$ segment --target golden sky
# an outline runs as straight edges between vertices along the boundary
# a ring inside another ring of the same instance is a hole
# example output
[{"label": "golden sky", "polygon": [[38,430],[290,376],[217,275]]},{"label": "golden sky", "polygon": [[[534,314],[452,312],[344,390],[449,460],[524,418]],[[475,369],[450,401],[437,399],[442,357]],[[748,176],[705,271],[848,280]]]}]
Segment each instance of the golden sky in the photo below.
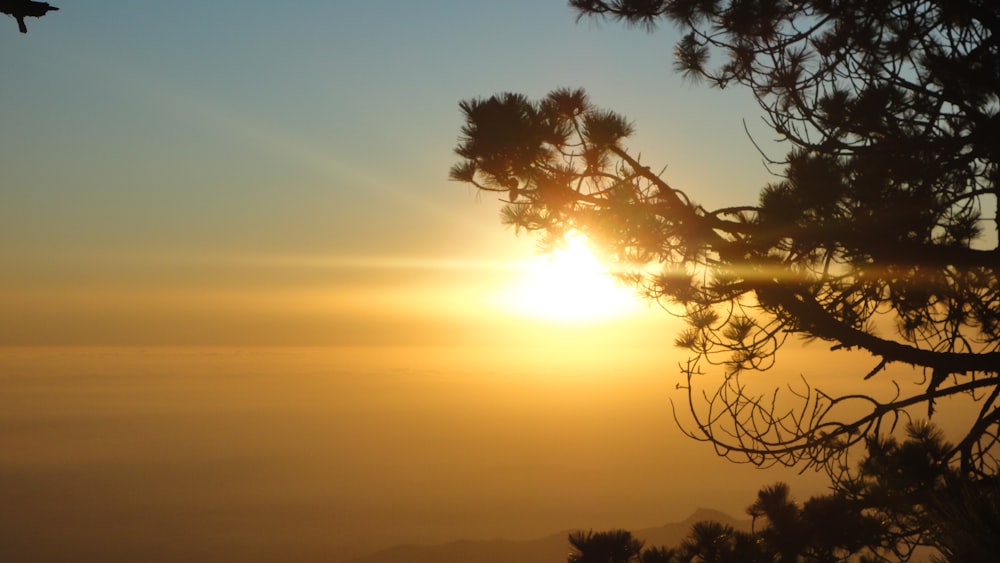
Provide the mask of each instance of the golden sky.
[{"label": "golden sky", "polygon": [[524,345],[515,348],[418,346],[293,349],[135,348],[23,348],[0,350],[0,447],[0,480],[2,554],[24,554],[23,560],[132,561],[137,553],[162,561],[234,561],[259,560],[334,561],[398,543],[436,543],[465,539],[534,539],[572,528],[648,527],[684,519],[701,506],[740,515],[762,480],[790,479],[802,496],[822,489],[817,475],[796,476],[792,471],[763,472],[719,460],[708,447],[678,437],[666,400],[677,395],[660,359],[637,348],[620,348],[618,357],[565,348],[561,361]]}]

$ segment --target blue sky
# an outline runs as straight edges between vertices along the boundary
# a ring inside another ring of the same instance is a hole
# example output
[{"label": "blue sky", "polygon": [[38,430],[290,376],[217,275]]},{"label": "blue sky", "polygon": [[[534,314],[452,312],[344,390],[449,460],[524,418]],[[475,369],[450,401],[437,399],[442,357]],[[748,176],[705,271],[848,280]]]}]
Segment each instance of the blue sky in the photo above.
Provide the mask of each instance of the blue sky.
[{"label": "blue sky", "polygon": [[[609,22],[579,21],[562,0],[538,1],[140,2],[100,1],[55,3],[61,10],[28,22],[29,34],[20,35],[13,20],[0,19],[0,65],[6,77],[0,85],[0,257],[10,270],[2,283],[22,318],[87,317],[104,295],[120,296],[104,307],[109,317],[137,305],[119,300],[128,291],[149,296],[182,288],[290,291],[304,282],[343,295],[392,283],[466,286],[496,273],[412,266],[419,262],[517,260],[531,255],[532,242],[515,238],[496,221],[497,205],[446,179],[461,122],[458,101],[509,90],[537,97],[556,87],[585,87],[598,104],[620,111],[635,122],[639,133],[629,145],[654,167],[667,166],[666,179],[708,205],[750,203],[767,175],[742,126],[744,118],[754,126],[759,112],[745,92],[721,92],[685,82],[671,71],[673,30],[650,34]],[[65,343],[76,328],[23,330],[0,327],[0,341]],[[125,320],[95,343],[127,343],[135,332]],[[381,259],[382,268],[359,268],[358,259]],[[91,306],[64,300],[89,291]],[[211,317],[210,306],[199,305],[200,316]],[[326,263],[323,272],[300,264]],[[142,338],[157,341],[155,326]]]}]

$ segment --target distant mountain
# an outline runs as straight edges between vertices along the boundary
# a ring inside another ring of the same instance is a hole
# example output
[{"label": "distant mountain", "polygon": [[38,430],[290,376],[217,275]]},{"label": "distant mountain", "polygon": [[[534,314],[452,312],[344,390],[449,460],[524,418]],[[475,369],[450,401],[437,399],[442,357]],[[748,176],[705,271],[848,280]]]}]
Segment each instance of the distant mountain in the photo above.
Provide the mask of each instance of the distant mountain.
[{"label": "distant mountain", "polygon": [[667,524],[662,526],[637,530],[630,530],[635,537],[645,542],[645,546],[656,546],[673,547],[678,545],[690,532],[693,525],[703,521],[712,521],[731,526],[737,530],[750,531],[752,523],[751,519],[738,520],[729,515],[719,511],[711,509],[700,508],[682,522]]},{"label": "distant mountain", "polygon": [[[348,563],[560,563],[565,561],[570,551],[568,536],[572,529],[538,539],[521,541],[495,540],[458,541],[437,545],[403,545],[376,552],[367,556],[353,559]],[[699,509],[685,520],[656,527],[631,531],[633,536],[644,541],[647,546],[676,546],[686,537],[694,524],[701,521],[710,520],[729,525],[741,530],[750,530],[751,520],[738,520],[721,512],[708,509]]]}]

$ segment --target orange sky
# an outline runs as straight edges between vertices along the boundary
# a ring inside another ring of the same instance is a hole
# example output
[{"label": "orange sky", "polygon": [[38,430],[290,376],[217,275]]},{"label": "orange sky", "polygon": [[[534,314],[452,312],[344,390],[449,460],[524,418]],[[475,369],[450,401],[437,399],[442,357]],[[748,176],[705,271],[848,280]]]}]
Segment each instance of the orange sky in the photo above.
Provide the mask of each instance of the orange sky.
[{"label": "orange sky", "polygon": [[[127,560],[125,553],[157,553],[166,560],[189,560],[240,561],[249,558],[337,561],[330,554],[353,554],[402,542],[431,543],[462,539],[542,537],[572,527],[645,527],[682,519],[699,507],[710,506],[738,516],[751,499],[756,482],[791,478],[803,495],[819,491],[817,476],[797,477],[789,472],[762,472],[718,460],[710,450],[679,436],[666,403],[675,393],[671,369],[638,347],[613,356],[575,348],[558,361],[526,346],[500,351],[494,346],[473,348],[221,349],[24,348],[0,350],[0,442],[6,454],[0,464],[4,549],[41,559],[45,553],[88,560]],[[173,552],[156,551],[163,542],[178,542]]]}]

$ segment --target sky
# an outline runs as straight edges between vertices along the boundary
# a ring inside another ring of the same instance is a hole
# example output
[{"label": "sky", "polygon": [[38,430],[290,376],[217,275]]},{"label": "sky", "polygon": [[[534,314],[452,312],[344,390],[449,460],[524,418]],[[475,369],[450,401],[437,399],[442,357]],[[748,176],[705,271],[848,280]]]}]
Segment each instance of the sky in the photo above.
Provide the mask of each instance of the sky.
[{"label": "sky", "polygon": [[[598,105],[622,112],[638,129],[628,147],[705,206],[750,204],[770,177],[751,139],[780,156],[749,95],[688,83],[671,71],[674,30],[649,32],[576,18],[562,0],[171,1],[55,0],[60,10],[27,22],[29,34],[19,34],[15,20],[0,17],[0,451],[1,554],[39,561],[74,555],[78,560],[280,560],[280,553],[326,561],[331,550],[354,554],[391,543],[492,537],[535,538],[572,527],[649,526],[682,519],[702,505],[739,514],[760,485],[795,473],[760,473],[719,460],[709,448],[681,438],[670,411],[681,359],[670,346],[677,320],[641,300],[615,301],[613,314],[581,315],[594,299],[565,289],[585,277],[536,255],[533,242],[500,226],[497,203],[447,179],[462,124],[459,101],[510,90],[537,98],[558,87],[584,87]],[[544,313],[559,299],[568,299],[557,314]]]},{"label": "sky", "polygon": [[[11,18],[0,36],[0,63],[6,76],[0,88],[0,259],[4,265],[0,343],[40,345],[321,345],[404,344],[453,341],[467,311],[482,309],[513,262],[532,258],[533,242],[503,229],[497,218],[498,203],[446,178],[461,123],[458,101],[510,90],[538,97],[557,87],[585,87],[596,102],[635,121],[638,133],[630,146],[656,166],[667,166],[667,179],[703,203],[752,203],[768,175],[742,125],[759,123],[759,111],[748,96],[690,84],[671,72],[673,30],[649,34],[612,23],[579,21],[562,0],[509,2],[439,0],[425,3],[378,0],[367,2],[68,2],[42,19],[28,19],[29,34],[21,36]],[[437,328],[417,335],[412,326],[430,322]]]}]

